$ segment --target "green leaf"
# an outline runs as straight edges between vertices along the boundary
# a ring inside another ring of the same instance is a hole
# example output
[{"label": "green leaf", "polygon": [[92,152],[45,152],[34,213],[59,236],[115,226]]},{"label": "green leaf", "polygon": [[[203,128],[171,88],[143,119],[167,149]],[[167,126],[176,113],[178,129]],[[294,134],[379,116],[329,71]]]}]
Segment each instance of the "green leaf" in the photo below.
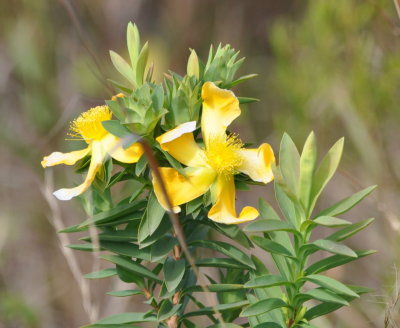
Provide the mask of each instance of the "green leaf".
[{"label": "green leaf", "polygon": [[247,288],[265,288],[275,286],[286,285],[290,285],[291,283],[287,281],[284,280],[281,276],[277,275],[268,274],[262,276],[256,277],[245,283],[244,287]]},{"label": "green leaf", "polygon": [[145,267],[131,260],[128,260],[119,256],[111,255],[102,255],[101,258],[105,260],[109,261],[122,267],[127,270],[143,276],[147,278],[155,281],[161,283],[162,281],[151,271]]},{"label": "green leaf", "polygon": [[320,249],[327,251],[331,253],[343,255],[356,258],[358,256],[357,255],[353,250],[346,246],[332,241],[330,240],[322,239],[320,240],[315,241],[310,245],[314,245]]},{"label": "green leaf", "polygon": [[105,269],[93,272],[83,275],[84,278],[89,279],[100,279],[109,277],[113,276],[117,274],[117,272],[115,268],[109,268]]},{"label": "green leaf", "polygon": [[317,154],[316,140],[314,132],[311,132],[308,137],[305,143],[300,159],[300,167],[299,190],[299,198],[304,207],[308,209],[309,205],[315,167],[316,166]]},{"label": "green leaf", "polygon": [[254,263],[252,262],[250,257],[249,257],[243,252],[236,247],[230,244],[223,242],[217,241],[201,240],[203,241],[198,241],[190,242],[189,246],[209,248],[217,251],[222,253],[243,264],[253,269],[255,269]]},{"label": "green leaf", "polygon": [[240,317],[244,317],[257,316],[261,314],[265,313],[278,308],[286,307],[288,306],[282,299],[278,298],[268,298],[270,299],[261,300],[255,303],[250,305],[241,312]]},{"label": "green leaf", "polygon": [[114,66],[120,74],[124,76],[131,84],[131,85],[135,87],[136,85],[136,80],[134,74],[134,73],[131,67],[120,55],[115,52],[111,50],[110,49],[110,54],[111,60]]},{"label": "green leaf", "polygon": [[342,283],[332,278],[326,276],[315,274],[312,275],[304,276],[304,280],[310,281],[320,286],[330,290],[338,294],[341,294],[353,297],[359,297],[355,292]]},{"label": "green leaf", "polygon": [[138,58],[136,66],[136,80],[138,87],[141,86],[144,82],[145,72],[147,64],[148,58],[149,53],[148,42],[146,42],[141,50],[139,55]]},{"label": "green leaf", "polygon": [[176,314],[179,310],[181,308],[182,304],[177,304],[173,305],[169,300],[164,300],[161,305],[157,315],[158,321],[163,321],[171,317]]},{"label": "green leaf", "polygon": [[135,244],[124,242],[118,242],[102,241],[100,244],[102,248],[103,248],[117,254],[131,257],[138,258],[148,261],[150,261],[151,257],[150,256],[150,249],[147,248],[143,249],[139,249],[139,246]]},{"label": "green leaf", "polygon": [[279,221],[281,220],[279,216],[269,203],[265,200],[263,199],[259,199],[259,206],[260,214],[263,219],[271,219]]},{"label": "green leaf", "polygon": [[171,222],[168,216],[164,216],[164,217],[161,223],[153,234],[144,240],[140,243],[139,248],[144,248],[149,246],[155,243],[161,239],[162,237],[166,236],[169,231],[171,228]]},{"label": "green leaf", "polygon": [[191,53],[188,59],[187,68],[187,75],[190,76],[195,76],[199,80],[200,74],[199,60],[195,50],[191,49]]},{"label": "green leaf", "polygon": [[256,328],[282,328],[284,327],[274,322],[265,322],[260,324],[259,324],[253,327]]},{"label": "green leaf", "polygon": [[341,241],[351,237],[352,236],[362,230],[369,226],[374,220],[374,218],[369,218],[371,219],[364,220],[353,224],[335,232],[327,237],[326,238],[326,239],[334,241]]},{"label": "green leaf", "polygon": [[115,291],[107,292],[106,294],[111,296],[118,297],[124,297],[136,295],[143,294],[143,291],[139,290],[122,290],[120,291]]},{"label": "green leaf", "polygon": [[345,305],[341,304],[328,302],[324,302],[322,303],[317,305],[313,307],[306,312],[304,316],[308,321],[335,311],[339,309]]},{"label": "green leaf", "polygon": [[196,266],[201,267],[217,267],[221,268],[244,269],[248,269],[248,265],[244,265],[237,261],[233,259],[229,258],[207,258],[203,259],[200,259],[196,261]]},{"label": "green leaf", "polygon": [[128,204],[124,204],[116,206],[110,210],[99,213],[88,219],[79,225],[79,228],[84,228],[94,224],[96,225],[100,225],[108,223],[117,221],[119,218],[128,216],[132,219],[139,219],[143,213],[137,212],[137,211],[143,208],[146,202],[142,200]]},{"label": "green leaf", "polygon": [[151,261],[153,262],[157,262],[164,258],[165,257],[172,251],[174,246],[177,245],[178,242],[176,238],[167,235],[163,237],[151,245]]},{"label": "green leaf", "polygon": [[94,245],[90,243],[88,244],[74,244],[66,245],[66,247],[76,250],[83,251],[93,252],[94,251],[99,249],[95,249]]},{"label": "green leaf", "polygon": [[375,185],[364,189],[340,201],[326,209],[320,212],[317,216],[335,216],[339,215],[348,211],[360,202],[372,192],[376,189],[377,185]]},{"label": "green leaf", "polygon": [[300,297],[305,296],[308,298],[310,298],[318,300],[325,302],[329,302],[334,303],[345,305],[349,305],[349,303],[342,297],[334,293],[322,288],[315,288],[317,289],[312,289],[304,293],[299,295]]},{"label": "green leaf", "polygon": [[85,231],[89,228],[85,227],[81,228],[80,224],[75,224],[77,225],[73,225],[58,231],[56,232],[59,233],[72,233]]},{"label": "green leaf", "polygon": [[[245,287],[244,286],[240,284],[212,284],[206,286],[208,292],[213,292],[217,293],[222,292],[230,292],[234,291],[241,290]],[[197,286],[192,286],[185,288],[182,292],[183,295],[188,293],[199,292],[205,292],[205,291],[202,286],[195,285]]]},{"label": "green leaf", "polygon": [[374,251],[368,250],[366,251],[355,251],[357,255],[357,258],[341,255],[334,255],[321,260],[314,263],[307,268],[305,272],[306,275],[314,273],[318,273],[343,265],[347,263],[355,260],[372,254],[376,252]]},{"label": "green leaf", "polygon": [[297,233],[297,230],[289,223],[283,221],[279,221],[274,219],[259,219],[245,226],[243,230],[247,232],[262,232],[281,231],[285,231],[295,233]]},{"label": "green leaf", "polygon": [[[131,131],[128,130],[125,126],[120,124],[120,121],[116,120],[108,120],[106,121],[102,121],[101,123],[106,130],[115,136],[122,138],[132,135]],[[140,137],[138,137],[137,141]]]},{"label": "green leaf", "polygon": [[263,249],[268,252],[277,254],[282,255],[288,257],[293,257],[293,255],[287,248],[280,244],[276,242],[269,240],[264,237],[258,236],[254,236],[254,234],[251,238],[257,245]]},{"label": "green leaf", "polygon": [[240,104],[246,104],[260,101],[260,100],[256,98],[246,97],[237,97],[239,101]]},{"label": "green leaf", "polygon": [[127,33],[127,45],[131,63],[132,67],[135,68],[140,48],[140,35],[137,27],[136,24],[132,24],[132,22],[128,22]]},{"label": "green leaf", "polygon": [[328,227],[337,227],[349,225],[353,224],[349,221],[333,217],[327,216],[320,216],[313,220],[313,221],[315,224]]},{"label": "green leaf", "polygon": [[279,157],[280,161],[279,168],[286,184],[294,195],[297,195],[298,189],[299,178],[300,170],[300,156],[298,152],[297,148],[292,140],[286,132],[283,136],[280,147]]},{"label": "green leaf", "polygon": [[182,280],[185,273],[186,264],[184,259],[176,260],[170,257],[168,257],[165,262],[163,267],[164,273],[165,283],[168,291],[170,292],[174,291]]},{"label": "green leaf", "polygon": [[[328,152],[322,161],[320,165],[316,171],[314,176],[310,199],[311,203],[309,210],[311,212],[314,207],[317,200],[322,191],[330,180],[334,174],[339,164],[342,155],[344,142],[344,138],[340,138]],[[330,216],[335,216],[334,214]]]},{"label": "green leaf", "polygon": [[225,304],[219,304],[214,307],[205,307],[198,310],[186,313],[182,316],[182,318],[186,318],[188,317],[206,315],[215,313],[215,309],[219,311],[220,312],[230,311],[241,308],[250,303],[246,300],[237,302]]},{"label": "green leaf", "polygon": [[[131,312],[127,312],[129,313],[124,313],[112,315],[102,319],[94,323],[98,325],[115,324],[139,323],[144,322],[155,322],[157,321],[156,317],[147,313]],[[89,326],[85,326],[87,327],[91,327],[90,324]]]},{"label": "green leaf", "polygon": [[241,83],[258,76],[258,74],[247,74],[249,75],[242,76],[237,79],[234,81],[228,84],[226,87],[229,89],[236,85]]},{"label": "green leaf", "polygon": [[165,209],[161,207],[161,206],[156,197],[153,192],[149,195],[147,209],[143,217],[139,227],[138,239],[139,243],[143,242],[146,238],[152,235],[157,229],[161,223],[165,213]]}]

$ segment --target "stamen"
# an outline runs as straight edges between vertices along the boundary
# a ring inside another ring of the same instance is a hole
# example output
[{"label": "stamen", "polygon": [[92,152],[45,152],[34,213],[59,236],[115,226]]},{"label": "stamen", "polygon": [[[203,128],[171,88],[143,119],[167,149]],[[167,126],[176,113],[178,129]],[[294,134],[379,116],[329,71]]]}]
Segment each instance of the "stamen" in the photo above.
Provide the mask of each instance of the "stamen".
[{"label": "stamen", "polygon": [[103,126],[101,122],[106,121],[111,119],[112,113],[108,107],[109,106],[97,106],[81,114],[78,118],[71,122],[70,127],[71,132],[67,134],[74,139],[83,140],[87,142],[94,140],[98,140],[102,138],[107,132]]},{"label": "stamen", "polygon": [[225,136],[213,137],[210,138],[205,152],[206,154],[208,164],[216,170],[220,174],[232,175],[236,172],[237,168],[242,164],[243,160],[238,151],[243,147],[243,144],[239,138],[236,135],[233,134]]}]

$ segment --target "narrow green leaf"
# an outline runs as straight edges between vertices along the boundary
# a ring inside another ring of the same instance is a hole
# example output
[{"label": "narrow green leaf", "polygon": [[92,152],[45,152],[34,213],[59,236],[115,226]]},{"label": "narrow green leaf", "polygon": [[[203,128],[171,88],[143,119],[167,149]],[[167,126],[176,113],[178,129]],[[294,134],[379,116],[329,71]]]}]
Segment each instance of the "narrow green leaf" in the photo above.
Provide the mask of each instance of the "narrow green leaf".
[{"label": "narrow green leaf", "polygon": [[127,33],[127,45],[130,58],[131,64],[132,67],[136,67],[136,64],[139,53],[140,47],[140,35],[137,27],[136,24],[132,24],[132,22],[128,22]]},{"label": "narrow green leaf", "polygon": [[230,311],[234,310],[239,309],[248,304],[250,304],[249,303],[246,299],[245,301],[241,301],[233,303],[223,304],[219,304],[214,307],[205,307],[201,309],[194,311],[186,313],[182,316],[182,318],[186,318],[188,317],[206,315],[215,313],[215,309],[219,311],[220,312]]},{"label": "narrow green leaf", "polygon": [[326,209],[320,212],[317,216],[335,216],[339,215],[348,211],[360,202],[378,187],[375,185],[364,189],[340,201]]},{"label": "narrow green leaf", "polygon": [[120,74],[124,76],[132,85],[132,86],[136,86],[136,81],[131,67],[120,55],[115,52],[111,50],[110,49],[110,54],[111,60],[114,66]]},{"label": "narrow green leaf", "polygon": [[177,239],[172,236],[166,236],[162,237],[157,241],[153,244],[151,246],[151,261],[153,262],[157,262],[161,260],[165,257],[172,251],[174,246],[178,243]]},{"label": "narrow green leaf", "polygon": [[89,243],[90,244],[74,244],[66,245],[66,247],[70,248],[75,250],[84,251],[92,252],[96,250],[93,244]]},{"label": "narrow green leaf", "polygon": [[281,231],[285,231],[295,233],[297,233],[297,230],[289,223],[283,221],[279,221],[274,219],[261,219],[254,221],[249,224],[242,229],[247,232],[264,232]]},{"label": "narrow green leaf", "polygon": [[[339,164],[342,155],[344,143],[344,137],[338,140],[328,152],[322,161],[320,165],[316,171],[314,176],[313,183],[310,200],[311,202],[310,213],[314,207],[317,200],[322,191],[330,180],[334,174]],[[335,216],[334,214],[330,216]]]},{"label": "narrow green leaf", "polygon": [[163,321],[171,317],[176,314],[179,310],[181,308],[182,304],[177,304],[173,305],[169,300],[164,300],[161,305],[157,316],[158,320],[159,321]]},{"label": "narrow green leaf", "polygon": [[279,308],[285,307],[289,306],[281,299],[279,298],[271,298],[269,299],[261,300],[255,303],[250,305],[243,310],[240,315],[240,317],[245,317],[256,316],[270,311]]},{"label": "narrow green leaf", "polygon": [[119,242],[101,241],[100,245],[101,245],[102,248],[110,251],[117,254],[136,258],[142,259],[146,261],[150,261],[151,257],[150,256],[150,249],[148,248],[143,249],[139,249],[139,246],[135,244],[124,242]]},{"label": "narrow green leaf", "polygon": [[342,297],[334,293],[322,288],[315,288],[317,289],[312,289],[300,295],[301,296],[305,296],[308,298],[310,298],[318,300],[325,302],[329,302],[334,303],[345,305],[349,305],[349,303]]},{"label": "narrow green leaf", "polygon": [[306,312],[304,316],[308,321],[335,311],[339,309],[345,305],[343,304],[334,303],[328,302],[324,302],[322,303],[317,305],[311,308]]},{"label": "narrow green leaf", "polygon": [[111,255],[102,255],[101,258],[105,260],[109,261],[122,267],[127,270],[143,276],[147,278],[155,281],[161,283],[162,281],[151,271],[145,267],[131,260],[128,260],[119,256]]},{"label": "narrow green leaf", "polygon": [[374,218],[370,218],[370,219],[365,220],[355,223],[335,232],[327,237],[326,238],[326,239],[338,242],[346,239],[349,238],[370,225],[374,220]]},{"label": "narrow green leaf", "polygon": [[247,74],[249,75],[242,76],[237,79],[234,81],[233,81],[227,85],[227,89],[228,87],[229,89],[236,85],[241,83],[258,76],[258,74]]},{"label": "narrow green leaf", "polygon": [[136,295],[143,294],[143,291],[139,290],[122,290],[120,291],[115,291],[107,292],[106,294],[111,296],[118,297],[124,297]]},{"label": "narrow green leaf", "polygon": [[271,219],[279,221],[281,220],[279,216],[269,203],[265,200],[263,199],[259,199],[259,206],[260,214],[263,219]]},{"label": "narrow green leaf", "polygon": [[267,239],[263,237],[253,235],[251,238],[257,245],[268,252],[277,254],[289,257],[293,257],[293,255],[287,248],[280,244],[276,242]]},{"label": "narrow green leaf", "polygon": [[174,291],[182,280],[185,273],[186,264],[184,259],[176,260],[170,257],[168,257],[165,262],[163,267],[164,273],[165,283],[168,291],[170,292]]},{"label": "narrow green leaf", "polygon": [[233,259],[229,258],[207,258],[203,259],[200,259],[196,261],[196,266],[201,267],[216,267],[221,268],[244,269],[248,269],[248,265],[244,265],[237,261]]},{"label": "narrow green leaf", "polygon": [[244,104],[256,102],[260,101],[260,100],[256,98],[246,97],[237,97],[239,101],[240,104]]},{"label": "narrow green leaf", "polygon": [[259,324],[253,327],[256,328],[283,328],[283,326],[281,326],[281,325],[274,322],[266,322]]},{"label": "narrow green leaf", "polygon": [[316,140],[314,132],[311,132],[308,137],[304,145],[302,153],[300,159],[300,170],[299,193],[299,198],[304,207],[307,209],[309,208],[310,198],[312,187],[313,179],[316,163],[317,157],[317,153]]},{"label": "narrow green leaf", "polygon": [[[222,292],[230,292],[234,291],[241,290],[245,287],[244,286],[240,284],[212,284],[207,286],[206,285],[208,293],[209,292],[213,292],[217,293]],[[183,295],[188,293],[199,292],[204,292],[203,286],[199,286],[195,285],[197,286],[192,286],[185,288],[182,292]]]},{"label": "narrow green leaf", "polygon": [[198,79],[199,79],[200,73],[199,60],[195,50],[191,49],[191,51],[190,55],[188,59],[187,68],[187,75],[190,76],[194,76]]},{"label": "narrow green leaf", "polygon": [[244,287],[247,288],[265,288],[275,286],[286,285],[290,285],[291,283],[287,281],[286,281],[280,276],[278,275],[269,274],[257,277],[256,277],[245,283]]},{"label": "narrow green leaf", "polygon": [[350,225],[353,224],[349,221],[333,217],[329,216],[320,216],[313,220],[313,221],[315,224],[328,227],[337,227]]},{"label": "narrow green leaf", "polygon": [[139,243],[143,242],[146,238],[152,235],[157,229],[161,223],[165,213],[165,209],[161,206],[153,192],[149,195],[147,209],[143,217],[139,227],[138,239]]},{"label": "narrow green leaf", "polygon": [[190,242],[189,246],[199,247],[203,247],[212,249],[222,253],[243,264],[253,269],[255,269],[254,263],[252,263],[251,258],[246,255],[246,254],[236,247],[230,244],[223,242],[217,241],[201,240]]},{"label": "narrow green leaf", "polygon": [[136,81],[138,86],[141,86],[144,82],[145,72],[147,64],[148,58],[149,53],[148,42],[146,42],[141,50],[137,61],[136,68]]},{"label": "narrow green leaf", "polygon": [[[147,313],[129,312],[128,313],[124,313],[112,315],[108,317],[102,319],[96,322],[97,325],[116,324],[138,323],[145,322],[155,322],[157,321],[156,317]],[[89,327],[91,326],[86,326]]]},{"label": "narrow green leaf", "polygon": [[323,239],[312,242],[314,243],[311,244],[314,245],[320,249],[327,251],[331,253],[343,255],[356,258],[358,256],[357,255],[353,250],[346,246],[332,241],[330,240]]},{"label": "narrow green leaf", "polygon": [[109,268],[105,269],[93,272],[83,275],[84,278],[89,279],[100,279],[109,277],[113,276],[117,274],[117,272],[115,268]]},{"label": "narrow green leaf", "polygon": [[78,225],[73,225],[65,228],[61,230],[57,231],[57,233],[72,233],[85,231],[89,228],[87,227],[81,227],[80,224],[76,224]]},{"label": "narrow green leaf", "polygon": [[330,290],[333,292],[353,297],[359,297],[355,292],[342,283],[332,278],[323,275],[313,274],[314,275],[309,275],[304,277],[304,280],[310,281],[320,286]]},{"label": "narrow green leaf", "polygon": [[375,253],[375,251],[368,250],[364,251],[360,250],[362,251],[355,251],[357,255],[357,258],[341,255],[333,255],[321,260],[314,263],[307,268],[305,272],[306,275],[315,273],[319,273],[345,264],[347,263],[355,260]]}]

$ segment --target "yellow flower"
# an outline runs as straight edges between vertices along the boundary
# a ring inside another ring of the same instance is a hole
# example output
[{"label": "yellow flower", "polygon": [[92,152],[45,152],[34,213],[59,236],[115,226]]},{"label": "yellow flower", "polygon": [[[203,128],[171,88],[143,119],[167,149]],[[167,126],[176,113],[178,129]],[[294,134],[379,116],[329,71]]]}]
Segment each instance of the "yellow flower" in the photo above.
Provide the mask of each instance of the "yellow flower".
[{"label": "yellow flower", "polygon": [[54,152],[48,156],[45,157],[41,163],[43,167],[54,166],[60,164],[73,165],[79,160],[91,153],[91,160],[87,175],[83,183],[75,188],[66,188],[55,191],[54,194],[59,200],[69,200],[76,196],[80,195],[88,189],[102,165],[108,154],[115,159],[121,162],[128,163],[133,163],[137,162],[143,153],[142,147],[139,143],[135,143],[126,149],[122,148],[121,139],[111,134],[102,126],[102,122],[111,119],[112,113],[107,106],[97,106],[81,114],[78,118],[71,122],[70,133],[69,135],[74,138],[84,140],[88,144],[88,148],[67,153]]},{"label": "yellow flower", "polygon": [[[157,140],[163,149],[187,167],[183,169],[183,175],[173,168],[161,167],[160,171],[175,212],[180,212],[179,205],[186,203],[202,195],[211,189],[213,205],[208,214],[209,218],[217,222],[227,224],[237,224],[255,219],[259,214],[255,208],[248,206],[244,207],[238,217],[235,208],[235,194],[234,175],[239,172],[247,174],[252,180],[265,183],[272,181],[273,177],[271,166],[275,161],[274,153],[269,144],[263,144],[257,149],[245,149],[236,135],[227,135],[226,130],[233,120],[240,115],[239,101],[231,91],[221,89],[211,82],[206,82],[202,87],[203,109],[201,123],[201,130],[204,143],[204,148],[199,147],[195,140],[192,132],[196,129],[196,121],[184,123],[158,137]],[[153,174],[153,184],[156,195],[161,205],[167,209],[166,201],[161,190],[160,184]]]}]

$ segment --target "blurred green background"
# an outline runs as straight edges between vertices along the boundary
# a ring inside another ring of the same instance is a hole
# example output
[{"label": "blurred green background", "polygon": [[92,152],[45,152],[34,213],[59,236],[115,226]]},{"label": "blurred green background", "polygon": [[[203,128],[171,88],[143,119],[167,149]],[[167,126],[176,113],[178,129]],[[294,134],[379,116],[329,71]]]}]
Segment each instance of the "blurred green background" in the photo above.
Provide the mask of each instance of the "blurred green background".
[{"label": "blurred green background", "polygon": [[[400,22],[392,0],[312,0],[308,1],[238,0],[165,0],[58,0],[0,0],[0,94],[1,118],[0,141],[0,328],[28,327],[65,328],[77,327],[89,322],[88,311],[95,317],[126,311],[136,311],[140,305],[130,300],[113,299],[103,293],[115,289],[115,280],[96,281],[89,286],[75,279],[60,247],[65,241],[60,241],[55,233],[58,224],[69,225],[82,221],[85,217],[77,201],[64,203],[48,201],[43,195],[45,172],[40,166],[41,157],[55,150],[67,151],[75,145],[64,141],[70,120],[91,106],[100,104],[116,92],[106,79],[117,77],[108,55],[109,48],[126,55],[125,31],[128,21],[138,24],[143,40],[150,41],[151,57],[155,63],[155,76],[158,82],[169,68],[184,75],[190,48],[195,48],[201,59],[205,60],[210,44],[229,43],[241,52],[247,59],[241,70],[241,74],[258,73],[258,77],[235,89],[237,95],[260,98],[260,102],[243,107],[243,114],[233,127],[247,141],[268,142],[277,150],[284,131],[288,132],[300,148],[311,129],[316,132],[321,153],[326,152],[331,144],[343,135],[346,139],[344,156],[339,172],[323,196],[322,207],[371,184],[379,184],[378,191],[358,209],[351,212],[351,221],[376,216],[376,222],[358,237],[350,240],[350,246],[361,249],[378,249],[377,254],[328,273],[349,284],[363,284],[376,290],[318,323],[322,327],[384,327],[385,311],[393,307],[391,328],[400,324],[397,308],[390,305],[396,296],[399,257],[400,169]],[[271,185],[238,194],[242,201],[255,203],[259,197],[272,198]],[[69,168],[54,168],[56,186],[72,185],[77,178]],[[85,273],[92,271],[92,254],[75,252],[79,270]],[[47,180],[51,182],[53,170],[48,169]]]}]

